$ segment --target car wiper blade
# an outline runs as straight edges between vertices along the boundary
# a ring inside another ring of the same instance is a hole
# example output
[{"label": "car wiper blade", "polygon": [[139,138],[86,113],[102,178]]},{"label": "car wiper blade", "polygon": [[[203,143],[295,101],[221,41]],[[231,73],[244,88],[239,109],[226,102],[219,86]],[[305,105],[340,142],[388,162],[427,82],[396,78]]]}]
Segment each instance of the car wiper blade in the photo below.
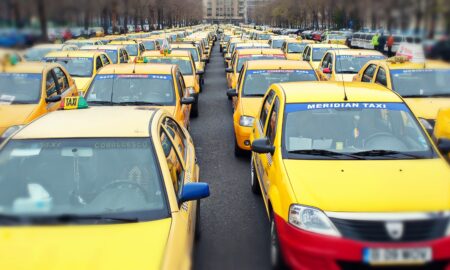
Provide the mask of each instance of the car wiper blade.
[{"label": "car wiper blade", "polygon": [[403,152],[392,150],[375,149],[375,150],[362,151],[360,152],[353,153],[353,155],[360,156],[390,156],[401,155],[409,157],[418,159],[423,157]]},{"label": "car wiper blade", "polygon": [[337,156],[343,156],[350,157],[356,159],[363,159],[362,157],[356,156],[352,154],[336,152],[328,150],[320,149],[304,149],[300,150],[292,150],[287,152],[289,153],[296,154],[313,155],[322,156],[333,157],[337,158]]},{"label": "car wiper blade", "polygon": [[244,96],[249,97],[262,97],[265,95],[263,94],[244,94]]},{"label": "car wiper blade", "polygon": [[450,93],[438,93],[434,94],[428,95],[430,97],[450,97]]},{"label": "car wiper blade", "polygon": [[138,218],[132,217],[134,218],[122,217],[113,216],[101,215],[88,215],[68,214],[60,214],[62,215],[58,215],[49,217],[51,219],[55,219],[58,221],[63,222],[67,222],[83,220],[96,220],[109,221],[128,222],[132,223],[133,222],[138,222],[139,220]]},{"label": "car wiper blade", "polygon": [[89,101],[89,100],[87,101],[90,106],[91,104],[98,105],[113,105],[117,103],[110,101],[103,101],[97,100]]},{"label": "car wiper blade", "polygon": [[357,71],[345,70],[344,71],[340,71],[336,73],[338,74],[357,74],[358,72]]},{"label": "car wiper blade", "polygon": [[121,105],[135,105],[139,106],[140,105],[157,106],[162,106],[162,104],[158,103],[151,102],[139,101],[129,101],[125,102],[118,102],[114,104]]}]

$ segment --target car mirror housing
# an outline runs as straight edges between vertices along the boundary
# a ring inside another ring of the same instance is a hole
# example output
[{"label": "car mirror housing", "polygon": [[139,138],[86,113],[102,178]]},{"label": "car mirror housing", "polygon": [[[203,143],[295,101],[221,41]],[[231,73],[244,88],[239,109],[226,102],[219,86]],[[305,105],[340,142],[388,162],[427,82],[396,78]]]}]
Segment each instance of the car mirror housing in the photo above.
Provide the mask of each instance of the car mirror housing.
[{"label": "car mirror housing", "polygon": [[197,182],[193,183],[188,183],[184,184],[181,193],[179,201],[181,203],[188,201],[198,200],[204,198],[209,197],[210,193],[209,186],[207,183],[202,183]]},{"label": "car mirror housing", "polygon": [[237,97],[238,95],[237,91],[235,90],[237,89],[228,89],[227,92],[227,96],[230,97]]},{"label": "car mirror housing", "polygon": [[60,95],[57,95],[53,96],[45,98],[45,102],[48,103],[52,103],[61,101],[61,99],[62,99]]},{"label": "car mirror housing", "polygon": [[268,153],[273,154],[275,150],[275,147],[271,145],[268,139],[269,138],[260,138],[262,139],[257,139],[253,141],[251,145],[251,149],[252,151],[257,153],[264,154]]},{"label": "car mirror housing", "polygon": [[195,98],[193,97],[183,97],[181,100],[181,104],[188,105],[195,103]]}]

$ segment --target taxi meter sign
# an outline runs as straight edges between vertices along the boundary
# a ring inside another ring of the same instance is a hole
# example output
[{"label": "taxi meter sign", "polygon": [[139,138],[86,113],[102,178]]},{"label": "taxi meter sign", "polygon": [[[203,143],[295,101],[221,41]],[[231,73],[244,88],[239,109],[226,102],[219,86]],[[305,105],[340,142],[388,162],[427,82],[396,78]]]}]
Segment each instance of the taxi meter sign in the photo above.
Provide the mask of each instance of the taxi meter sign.
[{"label": "taxi meter sign", "polygon": [[405,57],[411,61],[412,62],[419,63],[423,63],[425,62],[425,58],[424,51],[421,45],[417,44],[403,43],[401,43],[398,50],[396,54],[396,56],[401,56]]},{"label": "taxi meter sign", "polygon": [[65,110],[69,110],[80,109],[88,108],[88,105],[86,101],[83,97],[77,96],[73,97],[65,97],[61,102],[61,109]]}]

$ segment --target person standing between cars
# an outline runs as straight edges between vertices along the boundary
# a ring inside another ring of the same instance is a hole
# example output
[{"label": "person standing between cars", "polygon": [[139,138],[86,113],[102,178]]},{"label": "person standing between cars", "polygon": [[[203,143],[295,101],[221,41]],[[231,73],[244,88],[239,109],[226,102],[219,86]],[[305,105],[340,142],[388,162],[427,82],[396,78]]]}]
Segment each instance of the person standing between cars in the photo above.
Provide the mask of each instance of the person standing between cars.
[{"label": "person standing between cars", "polygon": [[387,39],[387,41],[386,45],[387,43],[388,53],[388,57],[392,57],[393,53],[392,54],[392,49],[394,42],[394,38],[392,34],[391,33]]},{"label": "person standing between cars", "polygon": [[373,37],[371,42],[375,50],[376,49],[377,51],[379,44],[379,33],[376,33]]},{"label": "person standing between cars", "polygon": [[379,37],[378,42],[379,43],[378,48],[377,48],[380,53],[384,54],[384,48],[386,44],[386,42],[387,40],[385,35],[383,34],[382,33]]}]

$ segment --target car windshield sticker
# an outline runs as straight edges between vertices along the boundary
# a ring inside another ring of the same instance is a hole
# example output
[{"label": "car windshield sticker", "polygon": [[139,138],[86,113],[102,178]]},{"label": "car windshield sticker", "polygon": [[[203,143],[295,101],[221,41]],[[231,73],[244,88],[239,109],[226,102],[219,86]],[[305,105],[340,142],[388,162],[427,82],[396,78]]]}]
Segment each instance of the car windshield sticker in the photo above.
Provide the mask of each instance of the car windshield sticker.
[{"label": "car windshield sticker", "polygon": [[114,79],[133,78],[140,79],[138,78],[145,79],[152,79],[167,80],[171,80],[171,76],[166,75],[148,74],[108,74],[106,75],[98,75],[96,76],[96,80]]},{"label": "car windshield sticker", "polygon": [[450,75],[450,69],[394,69],[396,70],[391,70],[391,74],[394,76],[398,77],[400,75],[411,75],[415,73],[437,73],[446,74]]},{"label": "car windshield sticker", "polygon": [[288,113],[298,111],[318,110],[329,109],[368,109],[385,110],[408,111],[406,105],[402,103],[391,103],[369,102],[330,102],[326,103],[309,103],[287,104],[286,107],[286,112]]},{"label": "car windshield sticker", "polygon": [[314,70],[289,70],[277,69],[275,70],[251,70],[247,71],[247,74],[258,74],[275,73],[286,73],[305,74],[315,74]]}]

